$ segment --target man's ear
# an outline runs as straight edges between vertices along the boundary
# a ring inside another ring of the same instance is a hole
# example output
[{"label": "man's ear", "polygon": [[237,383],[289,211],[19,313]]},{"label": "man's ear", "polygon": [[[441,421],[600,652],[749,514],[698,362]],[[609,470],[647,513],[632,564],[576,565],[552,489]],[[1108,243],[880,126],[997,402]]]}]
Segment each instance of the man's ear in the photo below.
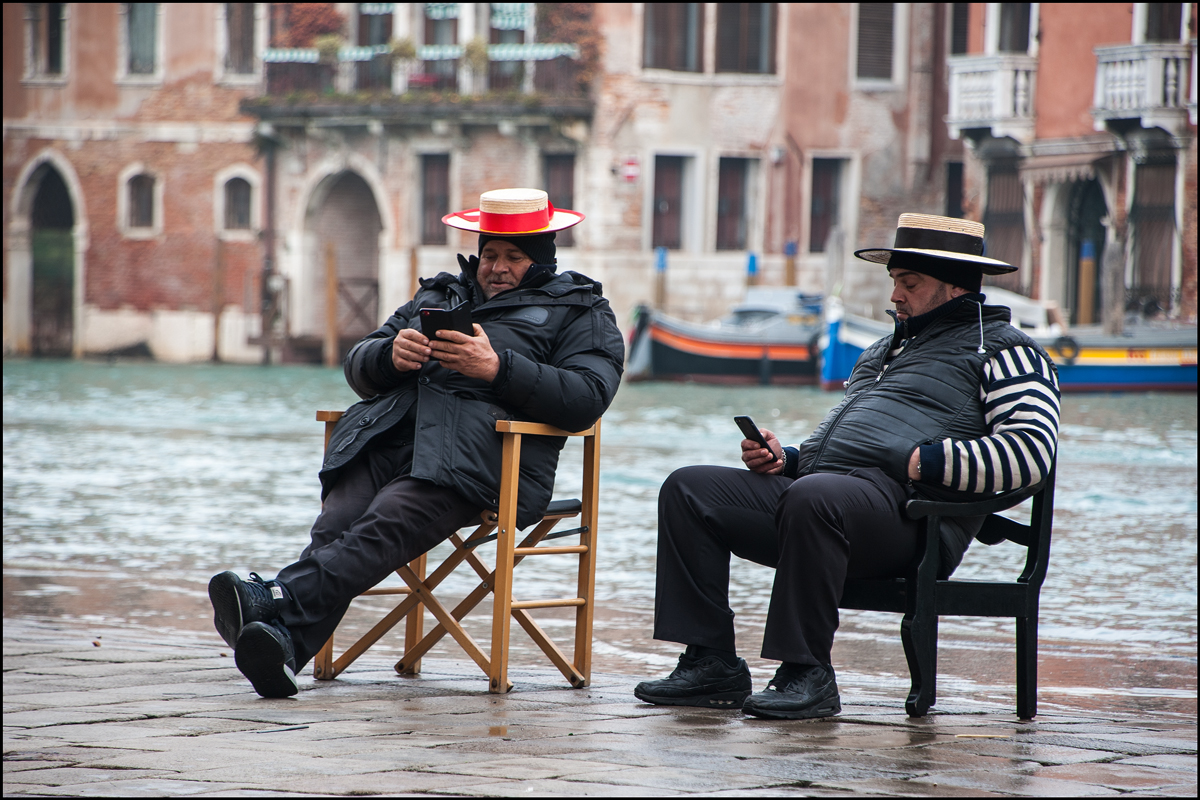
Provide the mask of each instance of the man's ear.
[{"label": "man's ear", "polygon": [[973,290],[966,289],[955,285],[951,285],[950,290],[950,297],[953,299],[966,294],[972,294]]}]

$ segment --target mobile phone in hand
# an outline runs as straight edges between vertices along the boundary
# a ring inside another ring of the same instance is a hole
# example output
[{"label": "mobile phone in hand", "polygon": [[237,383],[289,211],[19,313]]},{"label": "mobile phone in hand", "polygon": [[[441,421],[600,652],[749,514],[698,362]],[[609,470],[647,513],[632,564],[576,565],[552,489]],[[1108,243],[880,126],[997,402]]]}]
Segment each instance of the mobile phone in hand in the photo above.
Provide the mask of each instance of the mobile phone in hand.
[{"label": "mobile phone in hand", "polygon": [[778,457],[769,445],[758,427],[754,422],[751,417],[743,415],[734,416],[734,420],[745,437],[747,439],[754,441],[770,453],[772,462],[778,461]]},{"label": "mobile phone in hand", "polygon": [[427,339],[435,339],[437,330],[454,330],[469,336],[474,335],[471,320],[470,310],[467,303],[463,302],[449,310],[438,308],[421,308],[419,312],[422,332]]}]

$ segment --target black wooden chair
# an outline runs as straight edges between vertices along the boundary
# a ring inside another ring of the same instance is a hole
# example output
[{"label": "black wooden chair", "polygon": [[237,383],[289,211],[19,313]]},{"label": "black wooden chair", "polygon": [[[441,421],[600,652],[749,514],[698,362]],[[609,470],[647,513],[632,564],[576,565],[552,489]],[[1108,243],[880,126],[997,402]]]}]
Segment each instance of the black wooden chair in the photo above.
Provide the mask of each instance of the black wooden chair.
[{"label": "black wooden chair", "polygon": [[[1044,482],[1025,489],[999,494],[977,502],[953,503],[913,500],[906,505],[909,518],[921,520],[924,543],[906,578],[850,580],[845,584],[841,608],[902,613],[901,635],[912,683],[905,705],[908,716],[923,717],[936,701],[937,628],[939,615],[1012,617],[1016,619],[1017,693],[1017,717],[1028,720],[1036,715],[1037,663],[1037,632],[1040,589],[1046,574],[1051,538],[1055,470],[1053,465]],[[1015,582],[952,580],[939,579],[940,561],[938,529],[942,518],[989,515],[976,539],[989,545],[1009,540],[1028,548],[1025,568]],[[1025,525],[997,514],[1033,497],[1030,524]]]}]

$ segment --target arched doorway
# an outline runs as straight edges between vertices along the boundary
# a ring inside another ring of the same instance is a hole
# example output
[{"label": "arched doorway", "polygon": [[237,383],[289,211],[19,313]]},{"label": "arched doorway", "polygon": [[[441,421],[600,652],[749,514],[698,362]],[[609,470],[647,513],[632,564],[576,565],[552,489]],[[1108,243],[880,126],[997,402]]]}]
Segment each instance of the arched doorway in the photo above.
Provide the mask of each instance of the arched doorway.
[{"label": "arched doorway", "polygon": [[30,246],[32,269],[30,352],[34,357],[69,357],[73,354],[74,332],[75,250],[74,233],[75,213],[66,184],[58,170],[47,163],[40,166],[30,180],[29,189],[35,191],[30,211]]},{"label": "arched doorway", "polygon": [[[324,191],[317,193],[308,214],[307,225],[315,247],[310,252],[313,259],[306,288],[312,302],[305,304],[309,311],[302,329],[319,333],[296,348],[296,355],[300,360],[320,361],[330,322],[327,312],[331,298],[336,298],[336,356],[339,361],[354,343],[378,327],[380,236],[383,226],[374,194],[366,181],[354,171],[344,171],[326,179]],[[330,280],[329,268],[332,263],[337,281]]]},{"label": "arched doorway", "polygon": [[1094,179],[1075,182],[1071,190],[1068,209],[1068,243],[1065,298],[1070,314],[1069,323],[1077,325],[1093,324],[1100,321],[1102,305],[1100,275],[1106,237],[1104,222],[1107,217],[1107,208],[1099,181]]}]

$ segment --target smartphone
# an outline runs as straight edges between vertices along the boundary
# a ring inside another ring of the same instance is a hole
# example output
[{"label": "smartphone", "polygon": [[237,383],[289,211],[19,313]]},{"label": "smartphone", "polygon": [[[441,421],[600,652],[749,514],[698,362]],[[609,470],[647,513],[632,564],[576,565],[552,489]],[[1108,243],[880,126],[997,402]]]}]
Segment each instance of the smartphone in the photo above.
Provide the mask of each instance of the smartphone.
[{"label": "smartphone", "polygon": [[749,416],[740,415],[734,417],[734,420],[745,437],[757,443],[771,454],[773,462],[777,461],[778,457],[769,445],[758,427]]},{"label": "smartphone", "polygon": [[438,308],[421,308],[419,312],[422,332],[428,339],[435,339],[437,330],[454,330],[467,335],[474,335],[472,326],[470,310],[466,301],[449,310]]}]

